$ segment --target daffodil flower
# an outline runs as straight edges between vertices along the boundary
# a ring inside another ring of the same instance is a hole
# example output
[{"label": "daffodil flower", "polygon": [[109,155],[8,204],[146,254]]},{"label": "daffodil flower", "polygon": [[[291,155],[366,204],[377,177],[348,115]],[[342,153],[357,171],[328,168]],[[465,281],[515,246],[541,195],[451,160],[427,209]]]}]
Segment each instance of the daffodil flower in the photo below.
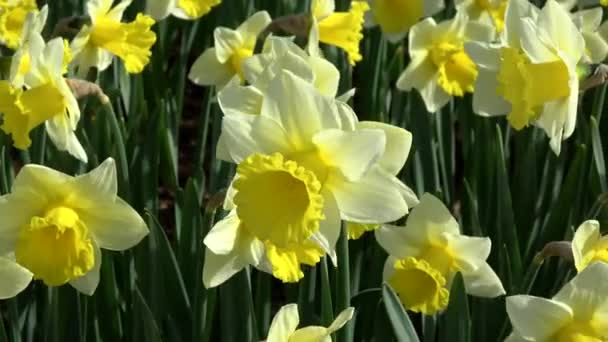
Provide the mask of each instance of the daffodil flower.
[{"label": "daffodil flower", "polygon": [[188,76],[191,81],[198,85],[213,85],[220,89],[225,85],[237,74],[242,81],[244,78],[242,67],[243,60],[253,55],[254,50],[258,35],[270,24],[271,20],[270,15],[265,11],[261,11],[254,14],[243,23],[235,30],[223,27],[217,27],[214,32],[214,47],[206,50],[197,59],[192,66]]},{"label": "daffodil flower", "polygon": [[226,143],[217,152],[218,158],[238,164],[237,173],[228,193],[225,209],[232,211],[231,215],[216,225],[204,240],[208,249],[203,276],[206,286],[218,285],[248,264],[268,272],[285,282],[296,282],[304,276],[298,264],[316,264],[326,252],[335,263],[335,244],[339,235],[341,219],[363,223],[380,223],[394,221],[407,213],[409,204],[418,202],[411,190],[395,177],[395,169],[401,169],[408,155],[403,146],[409,146],[411,135],[403,129],[380,123],[357,123],[341,115],[335,100],[320,93],[312,84],[283,69],[271,82],[263,97],[262,111],[257,115],[234,113],[223,116],[222,137]]},{"label": "daffodil flower", "polygon": [[580,272],[594,262],[601,262],[608,263],[608,237],[604,236],[601,236],[599,222],[595,220],[589,220],[584,222],[577,228],[572,241],[572,252],[576,269]]},{"label": "daffodil flower", "polygon": [[432,18],[428,18],[415,25],[411,30],[409,40],[409,51],[411,58],[411,62],[400,76],[397,82],[397,88],[408,92],[414,88],[419,90],[428,112],[435,112],[448,103],[452,96],[462,97],[466,93],[473,93],[478,72],[476,66],[464,49],[465,42],[473,40],[487,42],[491,41],[493,33],[490,26],[468,21],[467,17],[460,13],[453,19],[442,22],[438,24]]},{"label": "daffodil flower", "polygon": [[405,37],[412,26],[419,22],[421,18],[429,17],[441,11],[444,7],[443,0],[367,0],[371,10],[365,14],[365,26],[370,27],[379,26],[382,31],[390,41],[395,42],[399,41]]},{"label": "daffodil flower", "polygon": [[20,149],[26,149],[31,145],[30,132],[36,127],[43,123],[50,138],[59,150],[66,151],[83,162],[87,162],[88,158],[75,133],[80,117],[80,110],[77,102],[63,75],[64,69],[65,48],[64,41],[60,38],[52,39],[46,46],[39,33],[35,32],[31,36],[28,43],[27,60],[27,69],[23,68],[24,54],[16,54],[12,60],[11,70],[15,77],[13,81],[0,81],[0,110],[3,114],[3,123],[0,127],[4,132],[12,136],[14,146]]},{"label": "daffodil flower", "polygon": [[[515,0],[511,0],[507,9],[504,45],[492,46],[485,44],[473,43],[467,44],[467,51],[478,66],[480,72],[475,85],[476,91],[473,97],[473,108],[476,113],[487,116],[507,114],[507,118],[512,127],[519,130],[532,123],[542,128],[550,139],[550,145],[555,153],[559,154],[561,147],[561,141],[567,139],[574,131],[576,120],[579,86],[577,71],[577,65],[583,56],[585,44],[583,37],[565,9],[553,0],[547,2],[536,18],[535,10],[528,10],[532,5]],[[527,12],[532,14],[526,17]]]},{"label": "daffodil flower", "polygon": [[114,56],[119,57],[124,63],[127,73],[140,73],[149,62],[151,54],[150,50],[157,37],[150,27],[156,22],[149,16],[139,13],[134,21],[127,23],[121,22],[124,11],[131,4],[132,0],[123,0],[112,8],[113,0],[88,0],[87,5],[87,12],[91,20],[91,24],[83,26],[81,30],[71,43],[71,48],[74,58],[74,63],[80,75],[85,75],[91,67],[96,67],[100,71],[107,69],[112,62]]},{"label": "daffodil flower", "polygon": [[608,43],[602,35],[600,27],[604,10],[600,7],[596,7],[575,12],[571,14],[573,22],[579,29],[585,42],[585,47],[583,59],[583,62],[595,64],[601,63],[608,55]]},{"label": "daffodil flower", "polygon": [[349,64],[354,65],[362,59],[359,48],[360,41],[364,37],[362,32],[365,12],[369,10],[369,5],[363,1],[352,1],[350,10],[347,12],[334,12],[335,8],[335,0],[313,0],[311,4],[312,19],[311,32],[312,35],[318,35],[320,42],[338,47],[345,51],[348,56]]},{"label": "daffodil flower", "polygon": [[[39,12],[35,11],[32,11],[27,14],[23,27],[19,45],[12,58],[10,73],[10,79],[14,86],[24,86],[24,77],[31,69],[31,54],[39,55],[40,49],[44,43],[44,42],[40,37],[46,23],[48,12],[48,7],[46,4]],[[66,64],[64,59],[64,65]]]},{"label": "daffodil flower", "polygon": [[608,279],[608,264],[602,263],[594,263],[580,272],[551,299],[525,295],[519,295],[507,297],[506,302],[506,308],[513,327],[513,333],[507,338],[507,342],[525,341],[532,342],[557,341],[582,342],[604,341],[608,335]]},{"label": "daffodil flower", "polygon": [[[24,166],[15,179],[10,193],[0,197],[0,215],[3,219],[0,229],[0,255],[14,255],[17,266],[7,266],[7,258],[0,259],[0,272],[10,272],[15,276],[7,278],[3,277],[3,282],[15,280],[15,284],[22,284],[18,288],[9,286],[6,290],[15,293],[22,287],[28,273],[23,268],[30,272],[34,279],[42,280],[47,286],[59,286],[68,283],[82,293],[91,295],[98,285],[101,260],[100,248],[116,251],[121,251],[132,247],[148,234],[148,228],[137,212],[117,196],[116,166],[113,159],[108,159],[89,173],[73,177],[43,166],[31,164]],[[0,297],[11,293],[0,293]]]},{"label": "daffodil flower", "polygon": [[1,2],[0,7],[0,42],[10,48],[15,49],[19,47],[20,40],[27,15],[30,12],[38,12],[38,8],[35,0],[9,0]]},{"label": "daffodil flower", "polygon": [[274,317],[271,323],[266,342],[322,342],[332,341],[330,335],[341,328],[352,319],[354,312],[354,308],[350,307],[341,312],[331,324],[329,327],[315,326],[308,326],[303,328],[297,329],[299,322],[299,316],[298,309],[296,304],[289,304],[282,307]]},{"label": "daffodil flower", "polygon": [[375,233],[377,241],[389,254],[383,273],[383,278],[394,288],[405,308],[409,310],[430,315],[442,310],[446,307],[449,301],[449,292],[453,278],[458,271],[462,274],[467,293],[475,296],[486,297],[495,297],[505,293],[500,280],[486,261],[491,249],[491,242],[489,238],[462,236],[457,222],[444,205],[436,197],[426,193],[408,216],[405,227],[382,225]]},{"label": "daffodil flower", "polygon": [[456,0],[455,3],[457,9],[466,13],[471,20],[482,22],[482,23],[492,25],[498,33],[502,32],[504,26],[504,22],[507,4],[509,0]]},{"label": "daffodil flower", "polygon": [[167,16],[172,15],[178,18],[186,20],[194,20],[202,17],[210,12],[212,8],[220,4],[222,0],[147,0],[147,13],[156,20],[161,20],[166,18]]}]

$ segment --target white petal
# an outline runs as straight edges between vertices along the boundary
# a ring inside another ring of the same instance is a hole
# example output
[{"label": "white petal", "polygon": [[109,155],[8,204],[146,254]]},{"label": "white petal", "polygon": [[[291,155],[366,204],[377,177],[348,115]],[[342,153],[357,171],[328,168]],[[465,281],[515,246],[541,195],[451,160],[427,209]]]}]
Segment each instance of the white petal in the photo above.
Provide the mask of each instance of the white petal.
[{"label": "white petal", "polygon": [[[86,225],[101,248],[117,251],[129,249],[139,243],[149,232],[147,225],[141,217],[128,203],[117,197],[114,202],[105,202],[97,203],[95,207],[91,208],[78,209],[77,212],[80,218]],[[71,203],[71,207],[77,208],[77,203]]]},{"label": "white petal", "polygon": [[219,286],[235,274],[247,266],[246,262],[235,253],[231,253],[226,255],[217,255],[207,248],[205,252],[205,259],[203,269],[203,283],[207,289]]},{"label": "white petal", "polygon": [[107,14],[108,17],[116,21],[121,21],[121,20],[126,9],[132,2],[132,0],[122,0],[122,1],[115,5]]},{"label": "white petal", "polygon": [[423,12],[425,17],[434,15],[435,14],[440,11],[444,8],[444,4],[443,0],[424,0],[423,3],[424,7]]},{"label": "white petal", "polygon": [[478,75],[475,84],[475,91],[473,95],[473,111],[477,114],[484,116],[491,116],[504,115],[510,111],[511,107],[510,103],[507,101],[497,93],[498,82],[497,77],[497,72],[482,67],[478,67]]},{"label": "white petal", "polygon": [[92,269],[83,276],[70,281],[70,285],[80,292],[89,296],[93,295],[99,283],[100,277],[100,269],[102,260],[102,256],[101,251],[98,246],[95,242],[93,242],[94,254],[94,265]]},{"label": "white petal", "polygon": [[349,307],[341,312],[340,313],[334,320],[330,326],[327,329],[329,333],[332,333],[340,329],[353,318],[355,311],[353,307]]},{"label": "white petal", "polygon": [[169,15],[172,9],[175,5],[175,0],[148,0],[146,6],[146,13],[157,21],[164,19]]},{"label": "white petal", "polygon": [[114,159],[108,158],[94,169],[85,174],[75,177],[74,182],[75,190],[84,196],[88,196],[99,197],[111,200],[115,200],[117,193],[117,182],[116,165]]},{"label": "white petal", "polygon": [[409,91],[413,88],[419,89],[423,89],[426,85],[430,83],[437,73],[437,70],[429,56],[425,54],[421,54],[414,57],[410,62],[410,63],[399,77],[396,84],[397,88],[405,91]]},{"label": "white petal", "polygon": [[204,239],[204,243],[214,254],[225,255],[233,251],[236,243],[240,224],[236,211],[232,211],[228,216],[216,223],[206,236]]},{"label": "white petal", "polygon": [[542,36],[539,32],[537,26],[529,19],[527,20],[523,20],[522,27],[521,47],[530,59],[532,63],[542,63],[552,61],[556,59],[556,56],[551,49],[547,46],[545,41],[543,41]]},{"label": "white petal", "polygon": [[429,193],[425,193],[422,197],[419,204],[412,210],[406,221],[406,229],[415,231],[431,240],[436,239],[442,239],[443,233],[447,233],[453,235],[460,235],[459,226],[457,222],[443,203],[438,199]]},{"label": "white petal", "polygon": [[431,47],[434,41],[433,37],[436,26],[435,21],[431,18],[427,18],[416,24],[410,29],[409,40],[409,46],[408,46],[410,55],[414,56],[423,53],[427,53]]},{"label": "white petal", "polygon": [[572,242],[572,251],[575,265],[578,271],[581,271],[584,266],[583,261],[584,255],[593,250],[594,245],[600,240],[600,229],[599,222],[595,220],[587,220],[578,227],[574,235]]},{"label": "white petal", "polygon": [[553,299],[561,302],[567,304],[578,317],[592,317],[597,314],[601,313],[605,320],[608,309],[608,298],[605,293],[608,293],[608,264],[601,262],[596,262],[587,267],[579,273],[567,284],[561,289]]},{"label": "white petal", "polygon": [[557,301],[543,298],[525,295],[507,296],[506,303],[506,309],[514,330],[520,333],[523,337],[533,339],[536,341],[545,341],[561,328],[563,325],[571,320],[573,316],[572,310],[566,305]]},{"label": "white petal", "polygon": [[601,63],[605,59],[608,54],[608,44],[597,32],[589,33],[583,32],[583,36],[585,40],[585,45],[587,53],[589,58],[589,62],[594,64]]},{"label": "white petal", "polygon": [[493,298],[505,294],[505,291],[501,281],[489,264],[484,262],[475,272],[469,273],[463,273],[463,279],[465,284],[466,292],[471,295],[480,297]]},{"label": "white petal", "polygon": [[572,21],[568,12],[554,0],[549,0],[542,9],[538,19],[538,27],[542,30],[546,31],[551,38],[556,44],[558,48],[566,53],[573,61],[578,62],[582,56],[585,47],[583,38],[579,30]]},{"label": "white petal", "polygon": [[355,181],[360,179],[371,167],[375,165],[384,153],[386,138],[384,131],[377,129],[362,129],[350,132],[344,131],[337,129],[328,129],[320,132],[313,137],[313,142],[317,147],[325,162],[328,166],[338,168],[349,181]]},{"label": "white petal", "polygon": [[340,79],[340,74],[337,68],[330,62],[323,58],[311,56],[308,61],[309,66],[312,68],[315,78],[314,83],[315,87],[323,94],[331,97],[335,97],[337,93]]},{"label": "white petal", "polygon": [[395,175],[402,169],[409,155],[412,143],[412,134],[408,131],[400,127],[379,122],[368,121],[365,121],[357,123],[357,128],[368,129],[379,129],[385,132],[386,140],[386,145],[384,153],[378,163],[382,167],[388,172]]},{"label": "white petal", "polygon": [[401,194],[394,186],[394,177],[379,167],[374,167],[363,177],[359,181],[351,182],[335,173],[332,173],[326,184],[335,196],[343,220],[364,223],[382,223],[394,221],[407,214],[408,208]]},{"label": "white petal", "polygon": [[223,64],[227,62],[236,51],[244,45],[243,38],[237,31],[223,27],[217,27],[214,31],[214,38],[215,42],[214,46],[217,59],[218,62]]},{"label": "white petal", "polygon": [[327,98],[318,92],[311,84],[296,76],[292,72],[284,70],[270,83],[268,91],[264,98],[262,109],[262,115],[272,118],[281,124],[294,146],[305,147],[309,146],[314,135],[323,129],[339,128],[338,115],[336,109]]},{"label": "white petal", "polygon": [[281,308],[274,317],[271,323],[268,334],[267,342],[283,342],[288,341],[291,335],[295,332],[299,322],[299,318],[298,309],[296,304],[288,304]]},{"label": "white petal", "polygon": [[202,53],[196,60],[189,71],[188,78],[197,85],[215,85],[220,88],[230,81],[234,73],[228,65],[222,63],[218,60],[215,48],[209,48]]},{"label": "white petal", "polygon": [[419,255],[429,243],[427,236],[413,229],[405,229],[407,227],[384,224],[375,230],[375,238],[382,248],[390,255],[400,259],[407,258],[405,257]]},{"label": "white petal", "polygon": [[2,223],[0,226],[0,255],[14,252],[17,239],[22,228],[30,223],[32,217],[42,215],[47,208],[49,203],[48,199],[44,195],[37,192],[34,187],[30,188],[24,188],[22,187],[19,192],[14,192],[10,194],[0,197],[0,217],[2,217]]},{"label": "white petal", "polygon": [[330,257],[334,265],[337,266],[337,258],[335,248],[338,239],[341,231],[341,223],[340,212],[337,206],[337,204],[332,194],[328,191],[323,191],[324,205],[323,212],[325,219],[320,222],[319,231],[312,236],[311,239],[321,246]]},{"label": "white petal", "polygon": [[449,248],[453,251],[456,265],[463,274],[469,273],[469,272],[473,273],[478,269],[483,266],[490,253],[491,247],[491,241],[489,238],[473,237],[461,235],[455,235],[447,233],[449,234],[444,234],[447,238]]},{"label": "white petal", "polygon": [[30,271],[16,263],[13,258],[10,258],[6,256],[0,256],[0,279],[3,279],[0,282],[0,299],[6,299],[14,297],[21,292],[28,286],[32,279],[33,275]]},{"label": "white petal", "polygon": [[259,11],[251,16],[237,28],[237,31],[243,39],[244,45],[253,48],[255,45],[256,40],[258,35],[270,24],[272,20],[268,12],[264,11]]},{"label": "white petal", "polygon": [[500,63],[500,47],[496,46],[490,45],[486,43],[472,41],[470,42],[466,42],[464,46],[465,51],[470,58],[480,67],[492,70],[498,70]]},{"label": "white petal", "polygon": [[430,82],[425,85],[422,89],[419,89],[427,110],[429,113],[433,113],[437,111],[449,102],[452,97],[442,89],[439,85],[436,78],[432,78]]},{"label": "white petal", "polygon": [[263,94],[257,89],[251,86],[241,86],[238,77],[234,77],[218,94],[218,102],[222,111],[225,115],[229,115],[234,112],[238,112],[246,114],[256,115],[260,113],[263,99]]}]

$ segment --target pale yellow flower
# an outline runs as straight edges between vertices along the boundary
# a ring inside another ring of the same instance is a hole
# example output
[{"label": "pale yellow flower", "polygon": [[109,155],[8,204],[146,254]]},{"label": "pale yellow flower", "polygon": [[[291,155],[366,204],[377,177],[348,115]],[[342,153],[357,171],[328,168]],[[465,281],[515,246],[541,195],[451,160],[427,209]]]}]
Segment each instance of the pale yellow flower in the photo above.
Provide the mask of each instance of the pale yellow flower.
[{"label": "pale yellow flower", "polygon": [[463,276],[466,292],[472,295],[483,297],[496,297],[505,293],[500,280],[486,261],[491,249],[490,238],[470,237],[461,234],[457,222],[444,205],[436,197],[426,193],[408,216],[405,227],[383,225],[375,231],[377,241],[389,254],[383,273],[383,279],[392,285],[406,309],[430,315],[442,310],[446,307],[449,301],[449,289],[456,273],[460,272]]},{"label": "pale yellow flower", "polygon": [[72,177],[40,165],[27,164],[19,173],[14,182],[10,193],[0,198],[0,216],[4,218],[0,230],[0,255],[14,255],[18,267],[6,268],[7,258],[0,259],[0,272],[12,272],[15,276],[7,278],[18,282],[21,286],[0,287],[5,293],[0,293],[0,297],[13,295],[21,289],[29,274],[22,269],[27,270],[34,279],[39,279],[49,286],[58,286],[68,283],[81,292],[90,295],[94,292],[99,282],[99,273],[101,262],[100,248],[119,251],[132,247],[148,234],[148,229],[142,218],[125,202],[117,196],[116,166],[112,159],[107,159],[100,166],[88,173],[76,177]]},{"label": "pale yellow flower", "polygon": [[167,16],[172,15],[181,19],[190,20],[194,20],[202,17],[210,12],[212,8],[220,4],[222,0],[148,0],[147,3],[146,12],[156,20],[161,20],[166,18]]},{"label": "pale yellow flower", "polygon": [[608,263],[608,237],[604,236],[601,236],[599,223],[595,220],[589,220],[584,222],[577,228],[572,241],[572,250],[576,269],[580,272],[594,262],[601,262]]},{"label": "pale yellow flower", "polygon": [[101,71],[107,69],[115,56],[119,57],[124,63],[127,73],[140,73],[149,62],[151,54],[150,50],[157,38],[151,27],[155,22],[151,17],[139,13],[134,21],[127,23],[121,22],[124,11],[131,4],[132,0],[123,0],[112,8],[113,0],[88,0],[87,5],[87,12],[91,20],[91,25],[84,25],[72,42],[71,47],[75,65],[80,75],[85,75],[92,66]]},{"label": "pale yellow flower", "polygon": [[412,26],[419,22],[421,18],[433,16],[444,8],[443,0],[367,0],[371,10],[365,14],[365,27],[379,26],[382,31],[390,41],[396,42],[404,38]]}]

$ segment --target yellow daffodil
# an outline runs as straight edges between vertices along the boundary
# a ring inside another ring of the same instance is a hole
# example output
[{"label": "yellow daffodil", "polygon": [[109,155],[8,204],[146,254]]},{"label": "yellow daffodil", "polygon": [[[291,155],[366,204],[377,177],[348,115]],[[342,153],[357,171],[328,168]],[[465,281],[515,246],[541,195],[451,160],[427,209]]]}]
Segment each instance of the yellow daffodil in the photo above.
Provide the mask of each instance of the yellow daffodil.
[{"label": "yellow daffodil", "polygon": [[359,51],[360,40],[364,37],[362,32],[365,12],[369,10],[369,5],[363,1],[352,1],[350,10],[347,12],[334,12],[335,8],[335,0],[313,0],[311,4],[312,19],[311,32],[312,35],[318,35],[320,42],[338,47],[342,49],[347,53],[350,64],[354,65],[363,58]]},{"label": "yellow daffodil", "polygon": [[421,18],[433,16],[444,8],[443,0],[367,0],[371,10],[365,14],[365,27],[379,26],[382,31],[390,41],[396,42],[404,38],[412,26],[416,24]]},{"label": "yellow daffodil", "polygon": [[504,44],[496,46],[474,43],[467,44],[467,51],[476,63],[480,72],[476,82],[473,106],[475,113],[488,116],[508,114],[507,118],[514,129],[519,130],[533,123],[543,129],[549,137],[551,148],[558,155],[561,148],[561,141],[566,139],[574,132],[578,100],[579,84],[577,72],[577,65],[583,56],[585,45],[584,39],[565,9],[553,0],[549,0],[537,16],[532,14],[526,18],[526,13],[535,13],[527,9],[533,5],[512,0],[507,8]]},{"label": "yellow daffodil", "polygon": [[[3,219],[0,229],[0,255],[14,254],[16,262],[33,274],[33,278],[42,280],[47,286],[58,286],[68,283],[81,292],[90,295],[94,292],[98,284],[101,259],[100,248],[117,251],[125,250],[132,247],[148,234],[148,228],[143,220],[134,209],[117,196],[117,185],[115,161],[109,158],[89,173],[73,177],[39,165],[29,164],[22,168],[15,180],[10,193],[0,198],[0,215]],[[25,272],[12,270],[21,282],[25,276]]]},{"label": "yellow daffodil", "polygon": [[3,44],[12,49],[18,48],[27,14],[30,12],[38,12],[38,8],[35,0],[8,0],[0,3],[0,40]]},{"label": "yellow daffodil", "polygon": [[576,269],[580,272],[594,262],[601,262],[608,263],[608,237],[600,235],[600,229],[599,222],[592,220],[588,220],[581,224],[576,231],[572,241],[572,250]]},{"label": "yellow daffodil", "polygon": [[220,4],[222,0],[147,0],[147,13],[156,20],[161,20],[166,18],[167,16],[172,15],[181,19],[190,20],[198,19],[207,14],[212,10],[212,8]]},{"label": "yellow daffodil", "polygon": [[91,21],[91,25],[84,25],[81,30],[71,43],[71,48],[74,58],[74,63],[80,75],[85,75],[91,67],[95,67],[100,71],[107,69],[111,63],[114,56],[119,57],[124,63],[127,73],[140,73],[149,62],[151,54],[150,50],[157,37],[150,27],[156,22],[149,16],[139,13],[134,21],[127,23],[121,22],[124,11],[131,4],[132,0],[123,0],[112,8],[113,0],[88,0],[87,5],[87,12]]},{"label": "yellow daffodil", "polygon": [[226,142],[217,151],[218,158],[238,164],[237,173],[227,196],[226,209],[232,211],[228,217],[216,225],[204,240],[208,249],[203,276],[206,286],[217,286],[248,264],[269,272],[285,282],[296,282],[304,276],[298,264],[315,265],[326,252],[335,261],[335,244],[340,232],[340,219],[363,223],[380,223],[394,221],[408,212],[408,204],[417,201],[411,191],[394,176],[406,160],[408,151],[403,148],[411,143],[411,135],[403,129],[380,123],[354,123],[352,116],[345,117],[340,111],[335,100],[322,94],[309,82],[296,76],[291,71],[283,70],[278,73],[264,92],[261,112],[257,114],[232,113],[223,117],[221,138]]},{"label": "yellow daffodil", "polygon": [[214,47],[206,50],[197,59],[192,66],[188,76],[191,81],[199,85],[213,85],[221,89],[225,85],[237,74],[242,81],[244,78],[242,67],[243,60],[253,55],[254,50],[258,35],[270,24],[271,20],[269,14],[265,11],[261,11],[254,14],[243,23],[235,30],[223,27],[217,27],[214,32]]},{"label": "yellow daffodil", "polygon": [[489,42],[492,37],[492,27],[483,24],[468,21],[466,16],[460,13],[453,19],[437,24],[432,18],[428,18],[417,24],[411,30],[409,40],[409,50],[411,61],[407,68],[400,76],[397,82],[397,88],[408,92],[414,88],[419,90],[428,112],[435,112],[448,103],[452,96],[460,97],[475,90],[474,86],[478,71],[475,64],[464,50],[464,43],[471,40]]},{"label": "yellow daffodil", "polygon": [[[6,299],[14,297],[26,288],[31,281],[33,276],[30,271],[16,263],[14,255],[5,254],[7,255],[0,255],[0,279],[3,279],[0,283],[0,299]],[[4,201],[0,199],[0,205]]]},{"label": "yellow daffodil", "polygon": [[608,42],[601,32],[606,29],[600,29],[603,14],[603,10],[600,6],[594,8],[578,11],[571,14],[574,24],[578,27],[585,42],[585,46],[583,62],[596,64],[602,62],[608,55]]},{"label": "yellow daffodil", "polygon": [[350,307],[341,312],[331,324],[329,327],[315,326],[308,326],[303,328],[297,329],[299,322],[299,316],[297,304],[289,304],[282,307],[274,317],[271,323],[266,342],[322,342],[332,341],[330,335],[341,328],[352,319],[354,312],[354,308]]},{"label": "yellow daffodil", "polygon": [[491,249],[490,238],[470,237],[461,234],[457,222],[444,205],[436,197],[426,193],[408,216],[405,227],[382,225],[375,233],[377,241],[390,254],[384,266],[383,279],[392,285],[406,309],[430,315],[442,310],[447,306],[449,299],[449,291],[453,278],[458,271],[462,274],[467,293],[475,296],[486,297],[495,297],[505,293],[500,280],[486,261]]},{"label": "yellow daffodil", "polygon": [[455,3],[458,10],[466,13],[471,20],[479,21],[485,24],[492,25],[498,33],[503,32],[505,15],[508,0],[456,0]]},{"label": "yellow daffodil", "polygon": [[[12,136],[14,146],[20,149],[26,149],[32,144],[29,135],[32,129],[44,123],[49,136],[59,150],[66,151],[83,162],[87,162],[88,158],[75,133],[80,117],[80,110],[77,102],[63,75],[64,69],[65,45],[61,38],[54,39],[45,45],[43,40],[39,33],[33,33],[28,44],[28,50],[13,56],[11,69],[15,78],[11,81],[0,81],[0,110],[3,114],[3,123],[0,127],[4,132]],[[23,68],[24,58],[27,62],[27,68]]]},{"label": "yellow daffodil", "polygon": [[507,338],[507,342],[525,341],[533,342],[557,341],[562,342],[598,342],[605,341],[608,336],[608,276],[608,264],[602,263],[594,263],[578,274],[551,299],[547,299],[528,295],[519,295],[507,297],[506,302],[506,308],[513,327],[513,333]]}]

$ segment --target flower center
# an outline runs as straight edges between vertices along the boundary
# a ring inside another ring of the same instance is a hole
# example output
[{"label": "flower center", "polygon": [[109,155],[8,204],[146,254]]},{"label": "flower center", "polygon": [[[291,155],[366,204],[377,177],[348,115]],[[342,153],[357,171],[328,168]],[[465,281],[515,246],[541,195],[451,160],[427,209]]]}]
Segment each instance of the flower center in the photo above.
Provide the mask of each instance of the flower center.
[{"label": "flower center", "polygon": [[105,16],[101,16],[97,17],[91,35],[90,40],[91,44],[100,47],[109,51],[123,60],[126,68],[129,73],[136,73],[141,72],[148,63],[151,54],[150,49],[156,40],[156,34],[149,29],[156,22],[150,17],[140,13],[132,23],[122,23]]},{"label": "flower center", "polygon": [[208,13],[211,9],[213,7],[221,3],[221,0],[178,0],[177,6],[182,9],[187,16],[192,19],[199,18]]},{"label": "flower center", "polygon": [[547,102],[564,98],[570,95],[569,82],[569,74],[567,66],[560,60],[550,62],[534,64],[521,52],[512,48],[502,48],[501,53],[501,63],[497,78],[498,82],[497,93],[512,105],[508,118],[511,125],[518,130],[524,128],[528,123],[536,118],[543,104]]},{"label": "flower center", "polygon": [[242,70],[242,61],[247,58],[253,55],[253,50],[245,47],[240,48],[236,49],[229,59],[229,62],[234,72],[240,76],[241,80],[244,80],[244,76]]},{"label": "flower center", "polygon": [[358,1],[352,1],[350,12],[336,12],[323,19],[319,23],[319,40],[324,43],[336,46],[346,51],[348,55],[349,63],[353,65],[362,59],[359,49],[359,44],[363,36],[362,32],[364,19],[364,14],[369,8],[368,2]]},{"label": "flower center", "polygon": [[94,267],[94,251],[92,243],[89,237],[87,228],[72,209],[64,207],[58,207],[48,211],[43,217],[36,216],[31,219],[30,224],[22,228],[18,238],[15,254],[17,262],[31,271],[35,278],[43,280],[48,286],[59,286],[84,275]]},{"label": "flower center", "polygon": [[561,329],[554,335],[548,340],[554,342],[598,342],[605,341],[602,337],[601,332],[595,326],[591,320],[591,322],[585,321],[578,321],[576,320],[571,322]]},{"label": "flower center", "polygon": [[234,182],[234,188],[237,192],[233,200],[237,207],[237,213],[245,229],[258,239],[264,241],[269,241],[278,247],[287,248],[294,244],[301,244],[312,236],[319,228],[319,221],[324,219],[323,210],[324,200],[320,192],[322,187],[314,173],[299,165],[294,160],[286,160],[280,152],[269,155],[253,154],[238,165],[237,172],[237,178]]},{"label": "flower center", "polygon": [[432,267],[427,261],[409,257],[408,258],[397,260],[394,265],[395,271],[389,281],[390,285],[394,288],[405,308],[412,311],[430,315],[445,308],[449,301],[449,291],[445,288],[446,280],[440,272]]},{"label": "flower center", "polygon": [[417,23],[419,19],[423,16],[423,11],[424,5],[422,0],[376,0],[372,2],[372,11],[376,22],[381,28],[383,32],[389,33],[399,33],[407,31],[412,26]]},{"label": "flower center", "polygon": [[478,73],[475,64],[465,52],[462,41],[457,40],[451,41],[443,41],[434,45],[431,51],[431,58],[433,62],[438,69],[439,73],[438,83],[442,88],[447,93],[453,96],[463,96],[465,92],[474,92],[474,84]]}]

